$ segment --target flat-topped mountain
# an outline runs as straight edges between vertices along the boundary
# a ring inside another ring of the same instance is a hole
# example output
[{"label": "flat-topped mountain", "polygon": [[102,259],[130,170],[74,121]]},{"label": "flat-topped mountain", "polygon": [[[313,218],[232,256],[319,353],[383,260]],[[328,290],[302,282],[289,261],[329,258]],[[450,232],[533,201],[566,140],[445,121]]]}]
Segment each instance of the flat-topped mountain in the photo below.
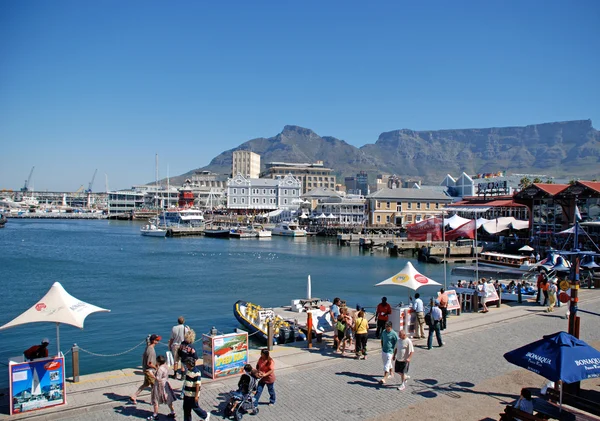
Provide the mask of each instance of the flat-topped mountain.
[{"label": "flat-topped mountain", "polygon": [[218,173],[230,173],[233,150],[250,150],[261,155],[261,165],[271,161],[305,163],[313,163],[321,159],[325,166],[334,169],[338,177],[353,175],[362,170],[374,175],[378,173],[393,173],[404,177],[419,178],[432,183],[439,183],[446,174],[458,175],[464,171],[468,174],[493,172],[504,170],[510,173],[531,173],[562,177],[592,179],[600,178],[600,132],[592,127],[591,119],[514,127],[426,131],[416,131],[405,129],[382,133],[374,144],[368,144],[358,148],[334,137],[320,136],[309,129],[296,126],[285,126],[282,132],[273,137],[252,139],[231,150],[226,151],[214,158],[208,166],[191,171],[176,178],[176,181],[182,181],[196,170],[208,170]]}]

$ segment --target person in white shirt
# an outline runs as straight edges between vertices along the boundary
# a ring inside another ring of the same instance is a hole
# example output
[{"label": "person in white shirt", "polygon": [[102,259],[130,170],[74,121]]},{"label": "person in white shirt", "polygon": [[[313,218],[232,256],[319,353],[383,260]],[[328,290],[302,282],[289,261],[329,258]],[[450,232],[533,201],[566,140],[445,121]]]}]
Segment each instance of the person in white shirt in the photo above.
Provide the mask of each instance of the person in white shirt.
[{"label": "person in white shirt", "polygon": [[522,388],[520,396],[513,406],[515,408],[533,415],[534,408],[532,398],[531,393],[527,388]]},{"label": "person in white shirt", "polygon": [[404,390],[406,386],[406,381],[411,377],[408,376],[409,364],[414,352],[413,342],[408,338],[404,330],[399,331],[399,340],[394,351],[395,367],[395,373],[400,374],[402,382],[400,386],[398,386],[398,390]]},{"label": "person in white shirt", "polygon": [[432,349],[433,335],[435,331],[435,333],[439,348],[440,346],[441,348],[444,344],[442,340],[440,328],[441,327],[442,313],[439,307],[439,300],[435,300],[434,304],[431,309],[431,315],[432,325],[429,326],[429,333],[427,343],[427,347],[430,351]]},{"label": "person in white shirt", "polygon": [[417,315],[417,326],[416,326],[414,339],[418,339],[425,338],[425,332],[424,327],[425,323],[424,310],[424,306],[423,302],[420,298],[420,293],[415,293],[415,299],[413,308]]}]

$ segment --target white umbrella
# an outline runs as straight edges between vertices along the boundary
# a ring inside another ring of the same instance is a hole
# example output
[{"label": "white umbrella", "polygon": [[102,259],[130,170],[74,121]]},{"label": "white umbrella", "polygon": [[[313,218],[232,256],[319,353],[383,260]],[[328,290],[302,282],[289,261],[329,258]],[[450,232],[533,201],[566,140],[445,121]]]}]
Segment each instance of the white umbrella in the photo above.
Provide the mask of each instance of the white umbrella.
[{"label": "white umbrella", "polygon": [[58,354],[60,354],[60,346],[59,327],[60,323],[68,324],[83,329],[85,319],[89,314],[97,312],[109,312],[110,310],[105,309],[83,302],[67,293],[59,282],[55,282],[47,293],[32,307],[11,321],[0,327],[1,330],[24,324],[40,322],[55,322],[57,333],[57,346]]},{"label": "white umbrella", "polygon": [[308,218],[308,216],[306,214],[302,213],[299,217],[299,218],[304,219]]},{"label": "white umbrella", "polygon": [[329,219],[336,219],[336,216],[331,213],[326,217]]},{"label": "white umbrella", "polygon": [[428,285],[441,285],[441,284],[419,273],[414,267],[411,262],[407,262],[404,268],[399,273],[375,285],[375,286],[392,285],[403,286],[416,291],[420,287]]},{"label": "white umbrella", "polygon": [[318,216],[316,217],[319,219],[327,218],[327,216],[323,213]]},{"label": "white umbrella", "polygon": [[525,251],[527,252],[535,250],[531,247],[527,245],[525,245],[519,249],[517,250],[521,251]]}]

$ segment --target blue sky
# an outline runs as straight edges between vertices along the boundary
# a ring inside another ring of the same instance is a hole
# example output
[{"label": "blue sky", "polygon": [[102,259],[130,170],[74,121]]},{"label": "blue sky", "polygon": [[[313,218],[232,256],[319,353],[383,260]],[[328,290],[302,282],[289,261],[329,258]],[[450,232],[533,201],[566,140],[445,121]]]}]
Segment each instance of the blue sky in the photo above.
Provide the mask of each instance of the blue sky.
[{"label": "blue sky", "polygon": [[507,126],[591,118],[596,128],[600,127],[600,83],[600,1],[391,1],[369,2],[337,1],[126,1],[0,0],[0,188],[20,189],[32,166],[36,167],[31,181],[35,190],[73,191],[88,183],[98,168],[94,191],[104,191],[106,173],[110,190],[154,180],[154,155],[159,154],[161,177],[177,175],[208,164],[213,157],[250,139],[277,135],[287,123],[308,127],[320,135],[334,136],[356,146],[375,142],[381,132],[404,128],[415,130]]}]

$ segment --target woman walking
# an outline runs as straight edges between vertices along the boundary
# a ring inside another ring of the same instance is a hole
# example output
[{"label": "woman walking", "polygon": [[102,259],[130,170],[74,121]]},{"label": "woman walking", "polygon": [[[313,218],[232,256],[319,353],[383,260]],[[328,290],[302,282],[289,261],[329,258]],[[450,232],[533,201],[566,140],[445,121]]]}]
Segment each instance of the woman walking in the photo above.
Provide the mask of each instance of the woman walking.
[{"label": "woman walking", "polygon": [[553,311],[556,304],[557,296],[557,290],[556,279],[552,279],[549,284],[547,292],[548,292],[549,307],[547,308],[547,312],[551,312]]},{"label": "woman walking", "polygon": [[157,368],[155,376],[155,381],[152,387],[151,396],[151,403],[154,409],[154,413],[146,419],[151,420],[158,420],[158,410],[160,404],[167,404],[171,412],[167,416],[170,418],[175,418],[175,413],[173,405],[174,397],[174,393],[168,381],[169,375],[169,369],[165,362],[166,361],[165,357],[161,355],[156,358],[158,368]]},{"label": "woman walking", "polygon": [[[191,358],[195,361],[198,359],[196,351],[194,345],[193,345],[196,337],[194,329],[188,329],[184,337],[184,341],[180,344],[178,352],[179,357],[181,361]],[[187,366],[184,364],[182,364],[181,379],[184,380],[187,372]]]},{"label": "woman walking", "polygon": [[258,373],[259,382],[255,396],[256,403],[258,403],[264,388],[266,384],[269,394],[269,405],[275,405],[276,401],[276,395],[274,387],[275,377],[274,368],[275,370],[275,365],[274,361],[270,356],[269,349],[263,349],[256,366]]},{"label": "woman walking", "polygon": [[356,346],[355,349],[356,355],[356,359],[367,359],[367,350],[368,328],[368,322],[365,318],[364,310],[360,310],[354,326]]}]

